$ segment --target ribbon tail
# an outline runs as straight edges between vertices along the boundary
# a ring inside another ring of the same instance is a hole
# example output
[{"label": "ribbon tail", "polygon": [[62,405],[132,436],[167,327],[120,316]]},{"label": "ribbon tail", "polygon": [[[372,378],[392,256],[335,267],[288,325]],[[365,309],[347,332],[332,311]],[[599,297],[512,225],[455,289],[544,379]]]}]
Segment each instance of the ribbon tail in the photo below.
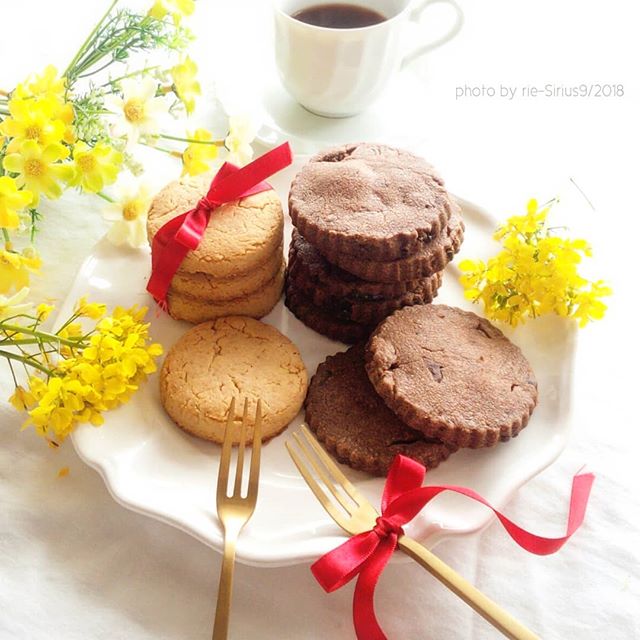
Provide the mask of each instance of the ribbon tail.
[{"label": "ribbon tail", "polygon": [[353,601],[353,623],[358,640],[388,640],[379,624],[375,613],[374,594],[380,576],[392,555],[397,545],[397,537],[394,533],[380,540],[377,548],[363,564],[356,583]]}]

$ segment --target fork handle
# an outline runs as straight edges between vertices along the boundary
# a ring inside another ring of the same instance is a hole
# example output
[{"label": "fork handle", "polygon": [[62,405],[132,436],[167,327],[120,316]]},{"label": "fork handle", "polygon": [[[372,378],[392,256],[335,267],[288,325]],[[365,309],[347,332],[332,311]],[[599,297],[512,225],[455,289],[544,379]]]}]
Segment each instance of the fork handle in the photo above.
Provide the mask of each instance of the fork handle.
[{"label": "fork handle", "polygon": [[399,548],[405,553],[414,559],[504,635],[512,640],[540,640],[538,636],[524,626],[430,551],[414,540],[406,536],[401,536],[398,541]]},{"label": "fork handle", "polygon": [[238,539],[239,531],[225,531],[223,558],[219,582],[218,595],[212,640],[227,640],[229,622],[236,549],[236,544]]}]

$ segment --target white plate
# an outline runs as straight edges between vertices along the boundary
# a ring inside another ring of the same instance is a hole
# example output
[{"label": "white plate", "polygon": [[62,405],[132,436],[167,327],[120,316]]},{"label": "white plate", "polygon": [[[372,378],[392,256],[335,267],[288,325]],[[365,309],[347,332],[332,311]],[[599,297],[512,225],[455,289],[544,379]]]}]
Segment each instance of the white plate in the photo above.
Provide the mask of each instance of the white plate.
[{"label": "white plate", "polygon": [[[175,526],[217,549],[221,549],[222,536],[215,509],[215,488],[220,447],[187,435],[171,423],[160,405],[157,376],[153,376],[127,405],[106,414],[105,424],[99,428],[83,425],[72,436],[78,455],[101,474],[115,499],[127,507]],[[521,346],[537,374],[540,394],[539,404],[528,427],[514,440],[491,449],[460,451],[427,476],[428,483],[446,483],[470,486],[501,508],[520,486],[551,463],[563,449],[570,426],[572,389],[572,369],[575,335],[567,322],[540,319],[512,333],[512,339]],[[339,544],[345,537],[321,508],[288,457],[284,444],[287,431],[263,447],[260,494],[255,514],[244,530],[238,545],[238,560],[246,564],[275,566],[310,561]],[[151,335],[168,349],[189,326],[157,313],[145,288],[149,270],[149,252],[117,249],[102,240],[84,264],[60,313],[63,318],[79,295],[106,302],[110,306],[139,304],[150,305]],[[491,519],[488,510],[457,495],[438,496],[409,526],[408,532],[430,547],[446,537],[468,534],[484,526]],[[346,347],[321,336],[301,324],[281,303],[264,320],[277,327],[299,346],[310,375],[326,356]],[[495,224],[481,209],[465,202],[464,213],[467,229],[463,253],[468,256],[486,256],[496,250],[490,239]],[[468,307],[462,296],[455,267],[449,265],[438,301]],[[375,504],[379,504],[383,480],[344,468],[347,474]],[[291,178],[305,159],[299,157],[294,164],[271,181],[285,202]],[[302,414],[289,426],[289,431],[300,425]]]}]

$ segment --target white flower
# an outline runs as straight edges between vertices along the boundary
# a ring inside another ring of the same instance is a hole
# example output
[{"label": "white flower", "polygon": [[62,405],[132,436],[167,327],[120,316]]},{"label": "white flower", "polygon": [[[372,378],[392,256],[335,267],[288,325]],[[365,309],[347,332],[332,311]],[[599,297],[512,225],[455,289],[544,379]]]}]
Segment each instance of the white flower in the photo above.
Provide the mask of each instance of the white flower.
[{"label": "white flower", "polygon": [[30,310],[33,304],[29,303],[23,303],[23,300],[29,295],[29,288],[23,287],[12,296],[8,297],[0,294],[0,321],[26,312]]},{"label": "white flower", "polygon": [[229,152],[227,160],[236,165],[243,166],[249,162],[253,157],[253,151],[251,144],[257,133],[257,127],[253,119],[248,116],[244,115],[234,115],[229,117],[229,132],[225,142],[225,146]]},{"label": "white flower", "polygon": [[103,217],[113,223],[109,229],[107,237],[112,243],[118,246],[127,245],[135,248],[139,248],[147,244],[147,236],[146,227],[147,215],[151,201],[151,194],[149,188],[144,184],[139,184],[132,180],[126,181],[120,183],[115,201],[106,205],[103,212]]},{"label": "white flower", "polygon": [[154,133],[159,129],[158,118],[168,112],[168,103],[165,96],[156,97],[157,81],[149,76],[140,80],[126,79],[121,82],[122,96],[109,96],[105,98],[105,106],[112,112],[116,114],[117,118],[112,127],[114,137],[126,136],[128,150],[144,135]]}]

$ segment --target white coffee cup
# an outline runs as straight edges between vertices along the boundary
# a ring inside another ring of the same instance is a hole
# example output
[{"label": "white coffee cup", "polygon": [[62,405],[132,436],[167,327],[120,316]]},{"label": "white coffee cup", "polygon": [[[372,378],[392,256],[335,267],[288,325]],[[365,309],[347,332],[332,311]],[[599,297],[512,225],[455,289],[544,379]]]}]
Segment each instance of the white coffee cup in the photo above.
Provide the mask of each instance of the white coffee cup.
[{"label": "white coffee cup", "polygon": [[[382,91],[393,74],[403,65],[453,38],[459,31],[463,22],[463,12],[454,0],[340,0],[340,4],[350,4],[372,9],[386,17],[385,21],[370,26],[358,28],[329,28],[310,25],[291,17],[297,12],[312,6],[331,4],[330,0],[275,0],[275,43],[276,61],[282,83],[289,93],[305,108],[319,115],[331,117],[344,117],[354,115],[364,110]],[[421,22],[421,17],[428,7],[438,3],[448,4],[455,10],[455,21],[448,32],[434,40],[420,44],[411,50],[406,49],[408,21]]]}]

